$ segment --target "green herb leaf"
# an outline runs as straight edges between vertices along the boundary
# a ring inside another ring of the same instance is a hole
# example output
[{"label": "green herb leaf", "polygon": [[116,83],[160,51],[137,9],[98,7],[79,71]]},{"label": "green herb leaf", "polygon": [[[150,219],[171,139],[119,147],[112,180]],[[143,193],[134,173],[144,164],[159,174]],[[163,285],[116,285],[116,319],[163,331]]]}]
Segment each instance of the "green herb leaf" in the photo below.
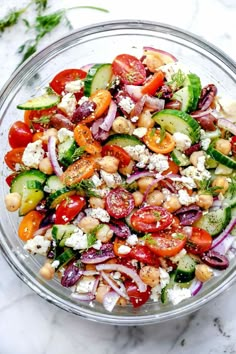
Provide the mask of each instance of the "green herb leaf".
[{"label": "green herb leaf", "polygon": [[200,193],[207,194],[211,194],[209,195],[215,196],[219,194],[215,191],[220,191],[218,190],[223,189],[223,187],[217,186],[211,186],[211,179],[206,180],[205,178],[204,180],[200,181],[199,180]]},{"label": "green herb leaf", "polygon": [[156,132],[156,128],[152,128],[149,134],[151,136],[149,137],[154,137],[154,136]]},{"label": "green herb leaf", "polygon": [[137,182],[135,181],[129,184],[127,182],[123,182],[122,185],[122,187],[130,192],[133,192],[137,190],[138,188]]},{"label": "green herb leaf", "polygon": [[88,248],[95,244],[97,240],[96,235],[96,234],[103,226],[103,224],[100,224],[94,228],[91,232],[87,233],[87,238]]},{"label": "green herb leaf", "polygon": [[56,27],[60,24],[65,14],[65,10],[60,10],[53,13],[47,15],[41,16],[37,16],[36,18],[35,27],[37,34],[36,38],[36,42],[37,42],[42,38],[48,33],[49,33]]},{"label": "green herb leaf", "polygon": [[148,233],[146,234],[140,239],[148,243],[149,244],[156,244],[156,242],[153,237],[152,234]]},{"label": "green herb leaf", "polygon": [[78,147],[74,152],[72,156],[72,158],[73,162],[77,160],[84,154],[85,148],[83,147]]},{"label": "green herb leaf", "polygon": [[6,16],[1,19],[0,20],[0,32],[4,32],[5,29],[14,25],[17,23],[21,15],[25,12],[27,8],[22,8],[22,9],[14,11],[15,10],[11,10]]},{"label": "green herb leaf", "polygon": [[174,87],[175,90],[179,89],[184,86],[184,84],[186,77],[185,73],[181,70],[179,69],[178,71],[171,76],[171,81],[167,82],[167,85]]},{"label": "green herb leaf", "polygon": [[161,144],[165,138],[166,134],[166,132],[165,127],[164,129],[161,125],[160,130],[160,142],[159,143]]},{"label": "green herb leaf", "polygon": [[47,0],[35,0],[36,7],[38,14],[41,14],[42,11],[46,10],[46,9],[48,5]]},{"label": "green herb leaf", "polygon": [[47,125],[50,121],[51,117],[52,116],[48,115],[43,116],[45,115],[41,116],[40,118],[33,118],[33,123],[38,123],[42,125]]},{"label": "green herb leaf", "polygon": [[19,53],[23,53],[23,57],[20,63],[18,64],[20,65],[31,56],[37,51],[37,43],[33,41],[29,40],[30,41],[24,42],[26,43],[19,47],[18,51]]},{"label": "green herb leaf", "polygon": [[85,193],[87,197],[92,197],[90,196],[98,197],[98,195],[95,190],[96,187],[92,180],[88,179],[84,179],[86,180],[83,180],[74,186],[77,190],[77,191]]}]

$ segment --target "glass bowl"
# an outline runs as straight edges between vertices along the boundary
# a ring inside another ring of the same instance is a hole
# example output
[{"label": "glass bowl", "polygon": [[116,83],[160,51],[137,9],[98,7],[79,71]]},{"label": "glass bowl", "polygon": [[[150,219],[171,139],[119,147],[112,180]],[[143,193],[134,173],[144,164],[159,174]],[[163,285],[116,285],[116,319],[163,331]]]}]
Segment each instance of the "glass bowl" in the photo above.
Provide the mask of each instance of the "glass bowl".
[{"label": "glass bowl", "polygon": [[143,46],[155,47],[170,52],[202,78],[202,84],[213,83],[217,85],[220,95],[229,97],[235,92],[236,78],[236,66],[234,62],[218,49],[199,38],[182,30],[163,24],[144,21],[127,20],[103,23],[78,30],[50,45],[33,57],[17,70],[8,81],[1,92],[0,105],[0,114],[1,120],[0,131],[2,144],[1,153],[1,201],[0,242],[3,254],[10,265],[17,275],[40,296],[63,309],[88,319],[106,323],[124,325],[141,325],[155,323],[179,317],[196,310],[222,292],[232,284],[236,274],[236,260],[231,261],[230,267],[205,285],[198,295],[182,302],[176,306],[170,304],[163,306],[151,301],[135,311],[131,306],[123,307],[116,307],[112,313],[106,312],[101,304],[91,304],[76,301],[70,297],[70,290],[61,286],[58,280],[47,282],[38,275],[38,271],[42,264],[42,258],[29,255],[23,248],[23,244],[17,235],[17,230],[19,218],[17,213],[9,213],[4,207],[4,195],[8,193],[8,188],[5,182],[5,178],[9,173],[3,161],[4,155],[9,149],[7,141],[9,127],[14,121],[23,119],[23,113],[15,108],[17,104],[26,100],[31,96],[40,94],[41,88],[45,87],[54,75],[64,69],[72,67],[80,67],[88,63],[103,62],[109,62],[119,53],[130,53],[140,58]]}]

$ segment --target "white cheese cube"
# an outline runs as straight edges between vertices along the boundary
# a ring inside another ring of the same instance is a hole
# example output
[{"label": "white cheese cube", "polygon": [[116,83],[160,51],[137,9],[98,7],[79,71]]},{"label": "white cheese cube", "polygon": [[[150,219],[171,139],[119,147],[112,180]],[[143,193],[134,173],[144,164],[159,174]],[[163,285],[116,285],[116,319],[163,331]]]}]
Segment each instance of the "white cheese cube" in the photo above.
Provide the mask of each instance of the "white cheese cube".
[{"label": "white cheese cube", "polygon": [[27,241],[25,245],[24,244],[24,249],[26,249],[28,251],[33,254],[37,254],[41,255],[46,256],[50,246],[51,242],[51,241],[44,238],[44,236],[39,236],[39,235]]},{"label": "white cheese cube", "polygon": [[72,116],[76,108],[76,103],[77,105],[76,99],[74,95],[70,93],[68,93],[63,96],[61,102],[56,106],[69,116]]},{"label": "white cheese cube", "polygon": [[40,140],[35,140],[37,141],[28,144],[25,149],[22,157],[22,161],[24,165],[31,168],[35,168],[37,169],[41,160],[44,158],[45,152],[43,148],[42,147],[42,141]]}]

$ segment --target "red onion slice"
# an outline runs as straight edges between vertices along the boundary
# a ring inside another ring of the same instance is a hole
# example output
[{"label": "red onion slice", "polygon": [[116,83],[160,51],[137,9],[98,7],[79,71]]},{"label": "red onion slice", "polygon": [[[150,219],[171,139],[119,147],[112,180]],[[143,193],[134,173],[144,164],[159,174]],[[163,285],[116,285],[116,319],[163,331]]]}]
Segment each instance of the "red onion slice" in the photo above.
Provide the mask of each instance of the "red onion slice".
[{"label": "red onion slice", "polygon": [[165,101],[166,100],[155,97],[153,97],[146,95],[145,104],[145,106],[149,109],[153,111],[160,111],[164,109],[165,105]]},{"label": "red onion slice", "polygon": [[159,177],[155,178],[155,179],[148,187],[145,192],[143,196],[143,204],[146,200],[148,195],[152,189],[157,183],[165,178],[164,176],[160,175]]},{"label": "red onion slice", "polygon": [[109,107],[108,112],[105,118],[104,118],[103,122],[100,126],[100,129],[102,129],[108,132],[111,128],[114,120],[116,116],[117,108],[117,106],[113,100],[112,100]]},{"label": "red onion slice", "polygon": [[193,296],[197,295],[197,294],[201,289],[203,285],[204,284],[195,278],[192,283],[189,289],[191,291],[191,295]]},{"label": "red onion slice", "polygon": [[89,71],[91,67],[95,65],[94,63],[90,63],[92,64],[87,64],[81,67],[80,69],[86,72],[88,72]]},{"label": "red onion slice", "polygon": [[230,233],[235,226],[236,224],[236,218],[234,218],[234,220],[233,218],[225,229],[218,237],[213,240],[211,249],[213,249],[219,245]]},{"label": "red onion slice", "polygon": [[191,205],[182,207],[175,212],[174,214],[177,215],[180,220],[180,225],[187,226],[188,226],[192,225],[195,221],[199,220],[202,215],[202,212],[198,206],[194,204]]},{"label": "red onion slice", "polygon": [[209,109],[205,111],[200,110],[192,112],[190,115],[194,118],[200,118],[212,112],[212,111],[213,110]]},{"label": "red onion slice", "polygon": [[102,277],[110,286],[118,295],[128,300],[129,300],[129,298],[125,291],[115,283],[116,282],[112,280],[105,272],[101,271],[101,275]]},{"label": "red onion slice", "polygon": [[57,140],[55,136],[50,136],[48,140],[48,155],[54,171],[57,176],[61,176],[63,173],[63,171],[59,164],[57,157],[56,148],[56,140]]},{"label": "red onion slice", "polygon": [[130,114],[130,117],[138,116],[142,113],[146,100],[146,95],[145,95],[141,97],[136,103]]},{"label": "red onion slice", "polygon": [[127,183],[130,184],[137,180],[138,179],[143,177],[154,176],[157,174],[154,172],[146,171],[142,171],[140,172],[136,172],[128,177],[126,180]]},{"label": "red onion slice", "polygon": [[234,135],[236,135],[236,125],[232,122],[226,119],[222,118],[221,118],[219,119],[218,119],[217,123],[218,127],[223,128],[228,131],[232,133]]},{"label": "red onion slice", "polygon": [[113,245],[109,243],[102,245],[99,251],[98,251],[93,248],[92,248],[87,251],[82,253],[81,260],[84,264],[95,264],[104,262],[110,259],[115,257],[113,250]]},{"label": "red onion slice", "polygon": [[117,303],[117,300],[118,302],[120,295],[116,293],[118,292],[112,291],[108,291],[110,292],[106,293],[103,299],[103,305],[106,310],[110,312],[112,312],[112,311]]},{"label": "red onion slice", "polygon": [[142,97],[143,95],[141,91],[142,90],[142,86],[128,85],[124,85],[124,89],[128,94],[134,101],[139,101]]},{"label": "red onion slice", "polygon": [[216,246],[214,247],[214,251],[219,252],[220,254],[224,255],[228,252],[232,245],[235,239],[235,237],[231,235],[227,235],[227,237],[220,243]]},{"label": "red onion slice", "polygon": [[72,293],[71,296],[72,297],[77,300],[82,301],[91,301],[95,299],[95,295],[91,293],[80,294],[78,293]]},{"label": "red onion slice", "polygon": [[36,231],[34,232],[33,237],[34,238],[36,236],[41,235],[45,235],[46,231],[54,225],[51,224],[40,228]]},{"label": "red onion slice", "polygon": [[114,271],[118,271],[125,274],[126,275],[132,279],[137,285],[140,292],[146,292],[147,288],[147,285],[143,283],[143,282],[137,273],[137,272],[132,269],[120,264],[100,264],[96,266],[96,269],[99,271],[107,270]]},{"label": "red onion slice", "polygon": [[164,58],[167,59],[167,58],[170,59],[166,62],[164,63],[177,62],[177,58],[170,53],[162,50],[147,46],[144,46],[143,49],[145,51],[159,53],[161,58],[163,57],[164,60]]}]

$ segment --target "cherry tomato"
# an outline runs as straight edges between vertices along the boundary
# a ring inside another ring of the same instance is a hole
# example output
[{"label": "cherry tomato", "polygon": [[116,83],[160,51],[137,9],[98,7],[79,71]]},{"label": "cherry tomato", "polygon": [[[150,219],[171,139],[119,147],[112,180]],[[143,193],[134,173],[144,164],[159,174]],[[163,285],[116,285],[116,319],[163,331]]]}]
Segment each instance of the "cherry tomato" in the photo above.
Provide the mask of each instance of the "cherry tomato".
[{"label": "cherry tomato", "polygon": [[147,81],[144,85],[141,91],[142,91],[143,95],[144,94],[154,95],[160,86],[161,87],[164,83],[164,77],[165,77],[163,72],[161,71],[157,71],[159,72],[154,73],[150,80],[149,78]]},{"label": "cherry tomato", "polygon": [[235,155],[236,153],[236,136],[234,136],[232,137],[230,142],[231,142],[232,153]]},{"label": "cherry tomato", "polygon": [[7,176],[5,180],[9,187],[11,186],[13,179],[19,174],[17,173],[13,173],[11,174],[8,176]]},{"label": "cherry tomato", "polygon": [[123,259],[123,257],[127,258],[129,254],[127,254],[125,255],[119,252],[119,247],[125,245],[126,243],[127,242],[123,239],[118,238],[120,237],[116,237],[113,245],[113,249],[114,253],[117,257],[122,257]]},{"label": "cherry tomato", "polygon": [[148,148],[156,153],[161,154],[166,154],[170,152],[174,149],[175,145],[175,142],[171,135],[167,132],[165,132],[165,135],[161,142],[161,133],[160,129],[150,128],[149,128],[146,134],[143,138],[144,141]]},{"label": "cherry tomato", "polygon": [[187,236],[183,233],[182,228],[174,230],[169,230],[161,231],[161,232],[157,234],[151,234],[153,235],[149,238],[151,239],[146,240],[146,244],[149,249],[157,255],[161,257],[170,257],[174,256],[178,253],[183,249],[185,245],[187,240]]},{"label": "cherry tomato", "polygon": [[64,183],[68,186],[72,186],[78,183],[84,179],[88,179],[89,178],[94,174],[95,166],[95,162],[88,158],[81,158],[68,167],[61,177],[60,177],[63,183]]},{"label": "cherry tomato", "polygon": [[50,126],[50,119],[54,114],[59,113],[58,109],[56,107],[52,107],[52,108],[41,110],[26,110],[24,114],[24,122],[31,128],[32,128],[34,132],[41,131],[47,130]]},{"label": "cherry tomato", "polygon": [[114,75],[118,76],[120,78],[121,82],[125,84],[140,85],[145,81],[146,77],[146,73],[145,68],[141,61],[139,60],[135,57],[131,55],[126,54],[122,54],[117,56],[114,60],[112,64],[112,68]]},{"label": "cherry tomato", "polygon": [[168,159],[169,168],[161,173],[163,174],[161,175],[174,174],[178,174],[179,172],[179,166],[176,164],[175,163],[172,159]]},{"label": "cherry tomato", "polygon": [[78,195],[73,195],[68,198],[62,201],[57,208],[56,211],[55,223],[58,224],[65,224],[69,222],[74,219],[86,204],[85,198]]},{"label": "cherry tomato", "polygon": [[147,206],[141,208],[134,212],[130,219],[132,227],[136,230],[138,231],[145,232],[156,232],[164,229],[172,223],[173,217],[171,213],[170,213],[165,209],[161,207],[155,206]]},{"label": "cherry tomato", "polygon": [[87,73],[84,71],[80,69],[67,69],[58,73],[52,80],[49,85],[56,93],[60,95],[65,89],[65,87],[66,83],[77,80],[78,79],[83,79],[86,77]]},{"label": "cherry tomato", "polygon": [[191,227],[192,231],[191,236],[188,237],[186,245],[186,249],[191,253],[196,254],[201,254],[208,251],[211,248],[212,244],[212,237],[208,232],[203,229],[196,227]]},{"label": "cherry tomato", "polygon": [[153,253],[147,246],[143,245],[137,245],[133,247],[128,255],[129,257],[137,260],[146,264],[159,267],[160,266],[160,262],[159,259],[156,254]]},{"label": "cherry tomato", "polygon": [[34,234],[38,229],[41,221],[43,219],[43,215],[39,213],[40,212],[33,210],[35,211],[30,211],[29,213],[24,216],[20,223],[18,230],[18,234],[20,238],[24,241],[26,241],[32,238],[33,238]]},{"label": "cherry tomato", "polygon": [[14,171],[16,170],[16,165],[18,164],[22,164],[22,158],[25,148],[23,147],[18,147],[20,148],[15,148],[6,153],[5,157],[4,158],[5,162],[10,169]]},{"label": "cherry tomato", "polygon": [[90,130],[86,125],[82,124],[77,124],[77,125],[74,130],[74,136],[76,143],[80,146],[85,148],[85,151],[93,155],[98,154],[102,151],[102,147],[100,143],[94,139]]},{"label": "cherry tomato", "polygon": [[32,142],[32,139],[33,135],[28,125],[25,123],[21,121],[16,121],[10,128],[8,135],[8,139],[9,143],[12,148],[25,147],[29,144],[28,143]]},{"label": "cherry tomato", "polygon": [[136,284],[130,280],[126,280],[124,283],[127,293],[134,308],[140,307],[141,306],[148,301],[149,298],[151,293],[151,289],[148,285],[147,288],[148,289],[144,292],[140,292]]},{"label": "cherry tomato", "polygon": [[130,164],[131,158],[127,152],[122,148],[116,145],[104,145],[102,149],[102,156],[111,156],[115,157],[120,161],[119,166],[120,167],[124,167]]},{"label": "cherry tomato", "polygon": [[110,191],[105,200],[106,209],[111,216],[118,219],[123,218],[129,215],[134,208],[135,204],[134,203],[134,199],[132,194],[126,190],[122,188],[116,188],[111,191]]}]

